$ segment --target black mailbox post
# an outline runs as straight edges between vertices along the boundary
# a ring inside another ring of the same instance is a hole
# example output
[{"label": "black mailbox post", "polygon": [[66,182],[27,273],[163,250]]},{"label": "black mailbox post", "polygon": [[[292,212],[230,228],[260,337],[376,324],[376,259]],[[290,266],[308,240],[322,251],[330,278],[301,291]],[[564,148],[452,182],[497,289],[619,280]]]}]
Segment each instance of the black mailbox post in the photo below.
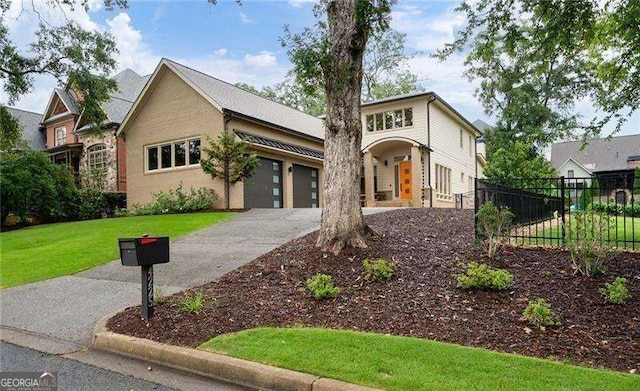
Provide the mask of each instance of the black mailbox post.
[{"label": "black mailbox post", "polygon": [[145,235],[143,238],[118,238],[122,266],[141,266],[142,300],[142,315],[147,320],[153,316],[153,264],[169,263],[169,237],[149,237]]}]

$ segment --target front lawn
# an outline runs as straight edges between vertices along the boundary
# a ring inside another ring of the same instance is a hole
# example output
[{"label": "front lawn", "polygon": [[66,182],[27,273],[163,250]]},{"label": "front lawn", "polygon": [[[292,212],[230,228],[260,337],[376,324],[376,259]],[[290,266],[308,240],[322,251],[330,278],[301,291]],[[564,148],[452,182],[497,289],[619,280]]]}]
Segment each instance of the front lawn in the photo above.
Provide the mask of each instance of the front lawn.
[{"label": "front lawn", "polygon": [[[617,247],[621,249],[628,248],[640,249],[640,217],[631,217],[615,216],[613,221],[611,227],[603,232],[603,241],[609,238],[612,245],[617,241]],[[562,235],[559,224],[553,227],[546,227],[541,230],[538,223],[538,229],[533,228],[529,230],[523,228],[519,235],[525,236],[530,235],[535,237],[525,240],[528,245],[538,245],[557,246],[561,244],[561,239]],[[570,214],[567,218],[570,224],[574,224]],[[520,237],[517,242],[521,243]]]},{"label": "front lawn", "polygon": [[57,277],[74,273],[112,261],[119,258],[117,237],[136,237],[146,233],[152,236],[168,236],[172,238],[186,234],[222,221],[234,215],[234,213],[215,212],[203,213],[129,217],[62,223],[36,226],[0,234],[0,286],[5,288]]},{"label": "front lawn", "polygon": [[319,376],[391,390],[410,390],[429,389],[456,390],[475,389],[488,390],[505,389],[540,390],[563,389],[600,390],[640,390],[640,376],[578,367],[561,363],[419,339],[367,333],[322,329],[298,328],[286,329],[260,328],[219,336],[201,345],[200,349],[222,353],[234,357],[263,363]]}]

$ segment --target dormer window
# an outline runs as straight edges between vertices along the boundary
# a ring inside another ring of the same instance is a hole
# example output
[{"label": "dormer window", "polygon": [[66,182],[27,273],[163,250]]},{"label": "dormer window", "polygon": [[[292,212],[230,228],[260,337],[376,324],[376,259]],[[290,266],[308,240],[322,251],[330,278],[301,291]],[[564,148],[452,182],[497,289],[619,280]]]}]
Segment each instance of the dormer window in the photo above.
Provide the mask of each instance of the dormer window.
[{"label": "dormer window", "polygon": [[58,146],[66,144],[66,128],[64,127],[60,127],[55,129],[55,146]]},{"label": "dormer window", "polygon": [[402,109],[392,110],[366,115],[366,128],[367,132],[383,131],[404,128],[413,126],[413,117],[412,108],[404,108]]}]

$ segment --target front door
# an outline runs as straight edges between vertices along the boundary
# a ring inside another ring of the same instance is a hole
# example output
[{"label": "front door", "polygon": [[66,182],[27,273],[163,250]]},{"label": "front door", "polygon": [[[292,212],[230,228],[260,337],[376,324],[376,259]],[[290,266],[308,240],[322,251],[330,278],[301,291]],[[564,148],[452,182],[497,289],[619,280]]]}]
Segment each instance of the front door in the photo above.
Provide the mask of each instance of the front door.
[{"label": "front door", "polygon": [[399,164],[399,177],[400,195],[400,199],[405,200],[412,200],[411,165],[411,161],[400,161]]}]

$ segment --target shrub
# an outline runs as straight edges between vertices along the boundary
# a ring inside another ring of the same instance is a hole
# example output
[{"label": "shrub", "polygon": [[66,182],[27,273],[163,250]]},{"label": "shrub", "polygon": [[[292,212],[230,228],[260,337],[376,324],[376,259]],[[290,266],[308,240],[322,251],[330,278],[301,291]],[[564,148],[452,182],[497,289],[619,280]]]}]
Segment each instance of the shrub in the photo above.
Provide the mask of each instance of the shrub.
[{"label": "shrub", "polygon": [[208,305],[215,303],[216,299],[213,297],[206,299],[202,292],[197,293],[190,292],[178,297],[177,299],[177,308],[176,312],[181,313],[186,312],[197,315],[201,313],[205,308]]},{"label": "shrub", "polygon": [[78,201],[78,192],[74,182],[74,178],[67,166],[53,164],[47,156],[43,153],[27,149],[19,152],[9,152],[0,154],[0,180],[1,216],[3,224],[8,214],[14,214],[21,222],[33,217],[39,222],[49,222],[70,220],[76,218],[76,208]]},{"label": "shrub", "polygon": [[306,290],[312,293],[316,299],[320,299],[331,298],[335,298],[341,289],[333,285],[332,281],[332,277],[329,275],[319,273],[306,280]]},{"label": "shrub", "polygon": [[537,326],[552,326],[560,324],[559,317],[552,311],[551,306],[544,298],[540,298],[534,302],[529,302],[522,315],[527,320],[530,325]]},{"label": "shrub", "polygon": [[604,297],[607,302],[614,304],[622,304],[628,299],[632,297],[626,285],[627,280],[625,278],[617,277],[613,283],[605,283],[605,287],[601,287],[599,291]]},{"label": "shrub", "polygon": [[364,276],[365,280],[391,279],[395,272],[395,267],[397,264],[397,262],[389,262],[385,259],[379,259],[371,261],[367,259],[363,260],[363,265],[365,272]]},{"label": "shrub", "polygon": [[456,276],[457,283],[458,287],[465,289],[486,289],[503,290],[508,288],[511,286],[514,276],[505,269],[495,269],[485,264],[479,264],[476,262],[471,262],[466,265],[466,270],[465,274],[460,274]]},{"label": "shrub", "polygon": [[615,216],[640,217],[640,205],[633,202],[626,206],[618,203],[613,200],[606,203],[602,202],[594,202],[591,206],[591,211],[597,212],[601,214],[605,214]]},{"label": "shrub", "polygon": [[97,219],[116,216],[116,210],[117,210],[126,206],[126,193],[120,192],[106,192],[93,188],[81,189],[79,193],[79,203],[77,209],[78,218],[82,220]]},{"label": "shrub", "polygon": [[206,188],[197,188],[199,189],[190,188],[188,192],[183,190],[182,183],[175,189],[171,189],[166,192],[157,192],[152,194],[154,200],[150,203],[145,205],[134,205],[135,214],[142,215],[168,214],[175,213],[188,213],[210,209],[213,203],[217,200],[217,196],[212,189]]},{"label": "shrub", "polygon": [[491,202],[487,200],[479,209],[477,215],[477,224],[478,234],[484,238],[483,244],[488,256],[494,259],[502,245],[502,235],[509,230],[514,216],[507,207],[497,207]]},{"label": "shrub", "polygon": [[566,229],[566,246],[570,254],[574,269],[581,274],[591,277],[595,276],[606,271],[606,262],[615,256],[616,252],[609,244],[607,235],[613,222],[611,218],[603,213],[581,212],[575,212],[571,217],[570,221],[565,225]]}]

